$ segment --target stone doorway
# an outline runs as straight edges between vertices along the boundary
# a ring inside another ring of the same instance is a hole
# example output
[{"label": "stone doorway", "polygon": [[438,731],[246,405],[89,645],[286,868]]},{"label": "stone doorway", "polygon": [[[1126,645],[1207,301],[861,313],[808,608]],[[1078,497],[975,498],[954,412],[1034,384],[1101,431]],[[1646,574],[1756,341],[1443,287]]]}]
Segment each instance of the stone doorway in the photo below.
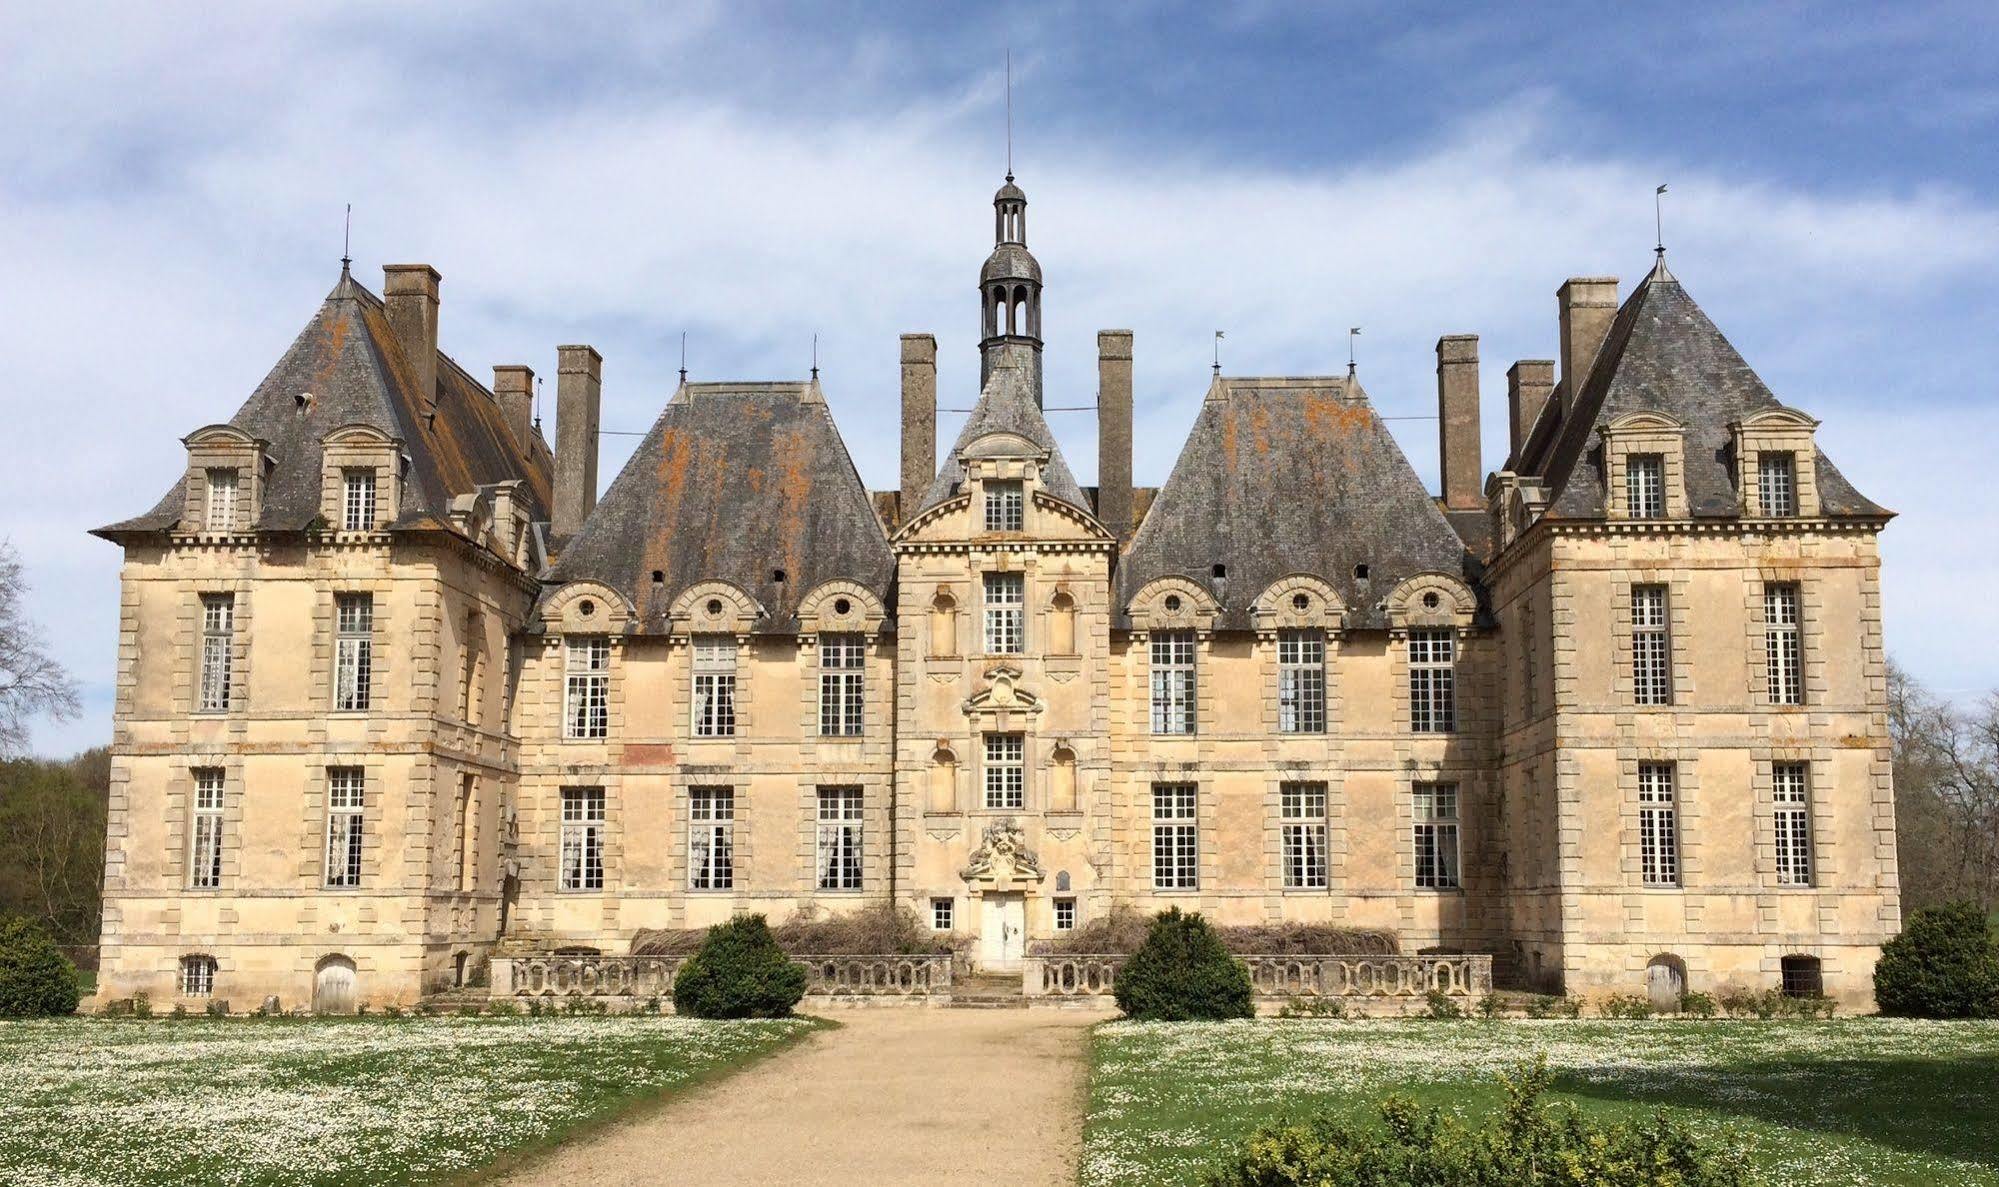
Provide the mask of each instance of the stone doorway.
[{"label": "stone doorway", "polygon": [[985,971],[1018,971],[1024,954],[1025,936],[1025,899],[1023,894],[989,894],[981,898],[981,924],[980,965]]},{"label": "stone doorway", "polygon": [[356,1000],[356,972],[354,963],[343,956],[332,956],[320,961],[315,973],[312,1009],[315,1014],[345,1014],[354,1012]]}]

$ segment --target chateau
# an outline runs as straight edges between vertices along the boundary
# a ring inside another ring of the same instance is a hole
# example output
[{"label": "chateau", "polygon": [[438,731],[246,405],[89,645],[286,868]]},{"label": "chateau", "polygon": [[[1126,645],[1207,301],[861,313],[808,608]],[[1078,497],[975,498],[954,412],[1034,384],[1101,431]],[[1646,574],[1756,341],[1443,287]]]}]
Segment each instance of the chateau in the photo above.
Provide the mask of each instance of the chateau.
[{"label": "chateau", "polygon": [[1164,486],[1133,486],[1133,334],[1099,333],[1097,487],[1080,486],[1043,411],[1093,397],[1042,390],[1042,270],[1027,246],[1025,194],[1009,179],[995,197],[995,246],[977,278],[983,329],[976,408],[940,459],[935,339],[902,336],[900,487],[867,489],[817,381],[682,383],[599,500],[600,355],[586,344],[559,348],[554,449],[533,419],[530,368],[495,366],[490,388],[439,350],[439,274],[425,264],[388,267],[379,298],[347,272],[235,416],[188,434],[185,474],[151,511],[97,531],[125,552],[100,993],[348,1009],[459,985],[496,953],[627,952],[640,929],[702,927],[741,913],[839,912],[885,898],[907,906],[988,969],[1018,968],[1026,948],[1119,907],[1196,909],[1223,923],[1307,921],[1393,929],[1405,950],[1490,954],[1500,983],[1582,994],[1775,986],[1867,1004],[1878,946],[1899,927],[1877,538],[1891,514],[1856,491],[1815,444],[1815,419],[1773,396],[1660,260],[1622,300],[1614,278],[1573,278],[1558,289],[1558,359],[1517,361],[1506,374],[1510,455],[1489,475],[1481,455],[1478,339],[1445,335],[1435,347],[1442,492],[1427,492],[1354,376],[1216,377]]}]

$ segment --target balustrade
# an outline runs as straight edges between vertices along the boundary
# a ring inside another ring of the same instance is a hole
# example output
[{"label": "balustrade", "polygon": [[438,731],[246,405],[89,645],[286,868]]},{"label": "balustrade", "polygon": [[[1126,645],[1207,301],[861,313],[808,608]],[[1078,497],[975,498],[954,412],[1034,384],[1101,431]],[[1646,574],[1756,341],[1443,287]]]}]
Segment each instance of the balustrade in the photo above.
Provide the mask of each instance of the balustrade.
[{"label": "balustrade", "polygon": [[[565,955],[496,957],[491,962],[492,993],[495,998],[671,998],[674,978],[687,956]],[[790,958],[807,971],[807,994],[913,996],[950,992],[952,956],[945,954],[869,956],[847,955],[796,955]]]}]

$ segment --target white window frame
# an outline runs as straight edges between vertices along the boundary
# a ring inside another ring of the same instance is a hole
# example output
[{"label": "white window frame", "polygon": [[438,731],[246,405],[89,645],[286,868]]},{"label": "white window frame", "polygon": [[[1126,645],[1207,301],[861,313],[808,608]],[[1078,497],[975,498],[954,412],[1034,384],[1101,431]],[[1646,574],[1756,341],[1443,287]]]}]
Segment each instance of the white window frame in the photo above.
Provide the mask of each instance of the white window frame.
[{"label": "white window frame", "polygon": [[373,531],[377,525],[377,471],[372,468],[349,468],[342,471],[342,515],[343,529],[350,532]]},{"label": "white window frame", "polygon": [[1319,781],[1286,781],[1279,784],[1281,838],[1282,886],[1286,889],[1323,889],[1329,886],[1327,784]]},{"label": "white window frame", "polygon": [[1077,922],[1077,902],[1073,896],[1061,896],[1052,899],[1053,915],[1053,930],[1057,932],[1069,932],[1075,930]]},{"label": "white window frame", "polygon": [[1761,516],[1767,518],[1783,518],[1794,517],[1798,514],[1797,465],[1795,453],[1788,451],[1760,451],[1758,455],[1758,508]]},{"label": "white window frame", "polygon": [[352,889],[361,885],[366,816],[366,780],[364,768],[351,766],[327,767],[327,809],[325,885],[330,888]]},{"label": "white window frame", "polygon": [[1641,762],[1638,767],[1638,785],[1641,879],[1644,886],[1658,888],[1677,888],[1681,887],[1680,840],[1678,830],[1677,766],[1670,762]]},{"label": "white window frame", "polygon": [[1162,783],[1152,783],[1153,884],[1155,891],[1185,891],[1199,889],[1198,785],[1194,783]]},{"label": "white window frame", "polygon": [[221,767],[202,767],[192,769],[192,824],[190,832],[189,886],[198,889],[215,889],[221,886],[226,773]]},{"label": "white window frame", "polygon": [[857,737],[863,735],[865,722],[865,683],[866,639],[860,633],[821,633],[817,639],[820,670],[820,732],[822,736],[841,737]]},{"label": "white window frame", "polygon": [[1017,480],[990,480],[984,483],[984,531],[989,532],[1020,532],[1024,530],[1024,484]]},{"label": "white window frame", "polygon": [[863,833],[864,791],[859,785],[817,787],[816,884],[819,891],[859,891],[863,889],[864,838]]},{"label": "white window frame", "polygon": [[992,655],[1011,655],[1024,653],[1025,647],[1025,576],[1018,572],[988,572],[983,575],[984,625],[986,653]]},{"label": "white window frame", "polygon": [[600,786],[565,786],[560,789],[559,890],[565,892],[603,891],[605,885],[604,846],[608,815],[606,790]]},{"label": "white window frame", "polygon": [[1456,645],[1455,632],[1449,628],[1411,628],[1407,634],[1411,730],[1418,733],[1456,733],[1455,700],[1455,667]]},{"label": "white window frame", "polygon": [[226,533],[236,531],[241,487],[241,470],[231,467],[208,468],[204,474],[204,530],[213,533]]},{"label": "white window frame", "polygon": [[365,592],[348,592],[335,594],[336,651],[335,656],[335,710],[339,712],[367,712],[371,706],[373,595]]},{"label": "white window frame", "polygon": [[733,737],[736,732],[736,697],[738,673],[738,646],[734,635],[713,633],[694,635],[692,644],[690,712],[690,727],[694,737],[701,738]]},{"label": "white window frame", "polygon": [[1764,621],[1766,641],[1766,696],[1769,704],[1788,706],[1804,704],[1802,641],[1802,590],[1796,582],[1771,582],[1764,585]]},{"label": "white window frame", "polygon": [[1660,519],[1665,517],[1665,456],[1661,453],[1631,453],[1624,456],[1627,517],[1633,519]]},{"label": "white window frame", "polygon": [[1280,630],[1277,641],[1279,674],[1278,689],[1279,732],[1322,734],[1326,731],[1326,695],[1325,636],[1323,631],[1314,629]]},{"label": "white window frame", "polygon": [[215,957],[205,954],[187,954],[180,958],[178,976],[178,995],[182,997],[211,997],[214,992],[218,963]]},{"label": "white window frame", "polygon": [[1197,638],[1193,631],[1154,632],[1149,639],[1151,713],[1152,733],[1156,735],[1191,735],[1196,732],[1198,708],[1197,699]]},{"label": "white window frame", "polygon": [[608,699],[611,644],[607,636],[571,636],[565,640],[564,737],[571,740],[605,739],[608,735]]},{"label": "white window frame", "polygon": [[1777,883],[1782,886],[1808,887],[1813,885],[1813,855],[1809,764],[1801,761],[1772,763],[1771,776]]},{"label": "white window frame", "polygon": [[990,732],[983,735],[983,807],[988,810],[1023,810],[1025,806],[1025,735],[1018,732]]},{"label": "white window frame", "polygon": [[930,901],[930,922],[931,930],[941,932],[949,932],[955,929],[955,899],[947,897],[932,897]]},{"label": "white window frame", "polygon": [[1412,842],[1415,865],[1415,884],[1419,889],[1456,890],[1462,887],[1460,795],[1458,784],[1451,782],[1417,782],[1412,785]]},{"label": "white window frame", "polygon": [[1669,629],[1669,594],[1664,584],[1642,584],[1631,586],[1631,637],[1634,703],[1643,706],[1666,706],[1672,703],[1673,688],[1672,663]]},{"label": "white window frame", "polygon": [[735,788],[724,785],[703,785],[689,787],[688,859],[689,889],[700,891],[732,890],[734,886],[734,866]]},{"label": "white window frame", "polygon": [[202,622],[198,711],[206,713],[227,712],[233,704],[232,681],[235,595],[231,593],[204,593],[200,595]]}]

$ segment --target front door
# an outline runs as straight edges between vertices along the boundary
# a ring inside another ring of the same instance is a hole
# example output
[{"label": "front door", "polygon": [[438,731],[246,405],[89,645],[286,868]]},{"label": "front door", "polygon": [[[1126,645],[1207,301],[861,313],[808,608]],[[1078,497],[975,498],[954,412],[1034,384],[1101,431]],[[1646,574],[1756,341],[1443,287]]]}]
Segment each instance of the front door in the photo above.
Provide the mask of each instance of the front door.
[{"label": "front door", "polygon": [[340,1014],[353,1013],[355,1006],[355,965],[345,957],[336,956],[324,959],[316,969],[312,1009],[316,1014]]},{"label": "front door", "polygon": [[988,970],[1018,970],[1024,953],[1025,927],[1024,897],[1018,894],[988,894],[982,897],[981,965]]}]

